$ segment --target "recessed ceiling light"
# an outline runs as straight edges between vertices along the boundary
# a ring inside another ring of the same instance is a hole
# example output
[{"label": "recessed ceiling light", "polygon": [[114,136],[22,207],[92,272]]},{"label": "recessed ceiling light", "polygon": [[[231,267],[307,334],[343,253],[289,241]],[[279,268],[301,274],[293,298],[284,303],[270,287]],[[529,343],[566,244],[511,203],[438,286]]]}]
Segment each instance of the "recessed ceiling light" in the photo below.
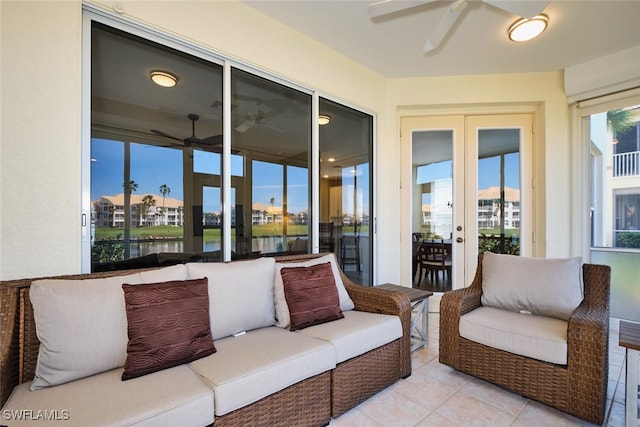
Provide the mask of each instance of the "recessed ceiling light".
[{"label": "recessed ceiling light", "polygon": [[156,70],[151,72],[150,76],[153,82],[160,86],[165,87],[172,87],[176,86],[178,78],[169,72]]},{"label": "recessed ceiling light", "polygon": [[512,24],[508,31],[509,38],[513,41],[520,42],[530,40],[538,36],[547,28],[548,22],[548,17],[542,13],[531,18],[522,18]]},{"label": "recessed ceiling light", "polygon": [[326,160],[329,162],[335,162],[335,158],[331,157],[330,157]]},{"label": "recessed ceiling light", "polygon": [[320,114],[318,117],[318,124],[320,125],[324,125],[328,124],[331,120],[331,117],[328,115],[324,114]]}]

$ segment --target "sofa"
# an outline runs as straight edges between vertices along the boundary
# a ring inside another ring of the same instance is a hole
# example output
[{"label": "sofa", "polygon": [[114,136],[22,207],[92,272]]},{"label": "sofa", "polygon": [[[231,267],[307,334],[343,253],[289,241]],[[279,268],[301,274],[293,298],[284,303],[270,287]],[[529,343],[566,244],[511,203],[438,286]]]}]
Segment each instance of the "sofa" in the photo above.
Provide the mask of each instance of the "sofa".
[{"label": "sofa", "polygon": [[339,267],[333,254],[305,254],[223,263],[189,263],[157,268],[6,281],[0,284],[0,398],[3,405],[0,424],[11,426],[43,425],[86,426],[130,425],[143,426],[237,426],[322,426],[402,378],[411,375],[410,344],[410,301],[401,293],[358,285],[349,280]]},{"label": "sofa", "polygon": [[602,424],[604,420],[608,380],[608,355],[610,270],[608,266],[583,263],[579,258],[555,259],[530,258],[486,253],[479,257],[475,278],[469,287],[445,293],[440,302],[440,331],[439,358],[440,362],[460,371],[485,380],[593,423]]}]

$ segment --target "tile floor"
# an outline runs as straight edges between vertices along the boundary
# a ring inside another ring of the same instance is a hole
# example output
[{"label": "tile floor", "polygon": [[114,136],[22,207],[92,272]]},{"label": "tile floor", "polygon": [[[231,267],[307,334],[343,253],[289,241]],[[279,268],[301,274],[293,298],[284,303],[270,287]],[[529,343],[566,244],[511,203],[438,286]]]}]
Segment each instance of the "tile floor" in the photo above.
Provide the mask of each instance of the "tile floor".
[{"label": "tile floor", "polygon": [[[438,313],[431,313],[429,320],[429,345],[412,354],[412,375],[371,398],[330,423],[331,427],[365,427],[437,426],[450,427],[485,426],[490,427],[511,426],[515,427],[528,426],[594,426],[567,414],[492,385],[486,382],[456,371],[438,362],[438,343],[439,321]],[[605,426],[624,427],[624,349],[618,346],[618,320],[612,319],[610,325],[610,359],[609,386]],[[616,393],[612,403],[611,397]]]}]

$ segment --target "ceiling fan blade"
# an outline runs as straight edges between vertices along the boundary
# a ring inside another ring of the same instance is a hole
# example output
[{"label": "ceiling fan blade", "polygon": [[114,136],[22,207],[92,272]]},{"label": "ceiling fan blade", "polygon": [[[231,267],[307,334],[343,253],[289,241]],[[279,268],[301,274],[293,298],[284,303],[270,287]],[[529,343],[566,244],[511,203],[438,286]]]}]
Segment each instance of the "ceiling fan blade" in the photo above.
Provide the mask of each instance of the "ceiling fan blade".
[{"label": "ceiling fan blade", "polygon": [[250,128],[255,125],[255,122],[252,120],[247,120],[235,128],[235,130],[241,133],[243,133],[247,131]]},{"label": "ceiling fan blade", "polygon": [[212,145],[218,145],[222,144],[223,140],[223,136],[221,134],[219,135],[213,135],[205,138],[201,140],[202,143]]},{"label": "ceiling fan blade", "polygon": [[162,131],[154,129],[149,130],[156,135],[168,138],[178,141],[183,141],[183,139],[177,138]]},{"label": "ceiling fan blade", "polygon": [[420,5],[432,2],[433,0],[383,0],[376,2],[369,5],[368,9],[370,17],[374,18],[385,15],[404,10],[412,8]]},{"label": "ceiling fan blade", "polygon": [[458,0],[450,6],[445,15],[438,24],[425,44],[423,50],[425,52],[431,51],[437,48],[459,18],[461,16],[467,5],[467,0]]},{"label": "ceiling fan blade", "polygon": [[483,0],[484,2],[518,16],[526,18],[531,18],[543,12],[549,3],[547,0],[530,0],[526,1],[504,0]]}]

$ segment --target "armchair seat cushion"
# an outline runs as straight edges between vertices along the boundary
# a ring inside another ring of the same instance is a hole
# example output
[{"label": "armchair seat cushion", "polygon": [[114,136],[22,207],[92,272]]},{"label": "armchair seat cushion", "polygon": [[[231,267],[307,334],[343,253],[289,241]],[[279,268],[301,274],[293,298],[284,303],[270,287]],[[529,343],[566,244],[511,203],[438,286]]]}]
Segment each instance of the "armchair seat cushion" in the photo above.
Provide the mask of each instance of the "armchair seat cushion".
[{"label": "armchair seat cushion", "polygon": [[508,311],[491,307],[480,307],[460,317],[459,331],[461,337],[484,345],[527,357],[551,363],[562,365],[567,365],[567,332],[568,322],[560,319]]}]

